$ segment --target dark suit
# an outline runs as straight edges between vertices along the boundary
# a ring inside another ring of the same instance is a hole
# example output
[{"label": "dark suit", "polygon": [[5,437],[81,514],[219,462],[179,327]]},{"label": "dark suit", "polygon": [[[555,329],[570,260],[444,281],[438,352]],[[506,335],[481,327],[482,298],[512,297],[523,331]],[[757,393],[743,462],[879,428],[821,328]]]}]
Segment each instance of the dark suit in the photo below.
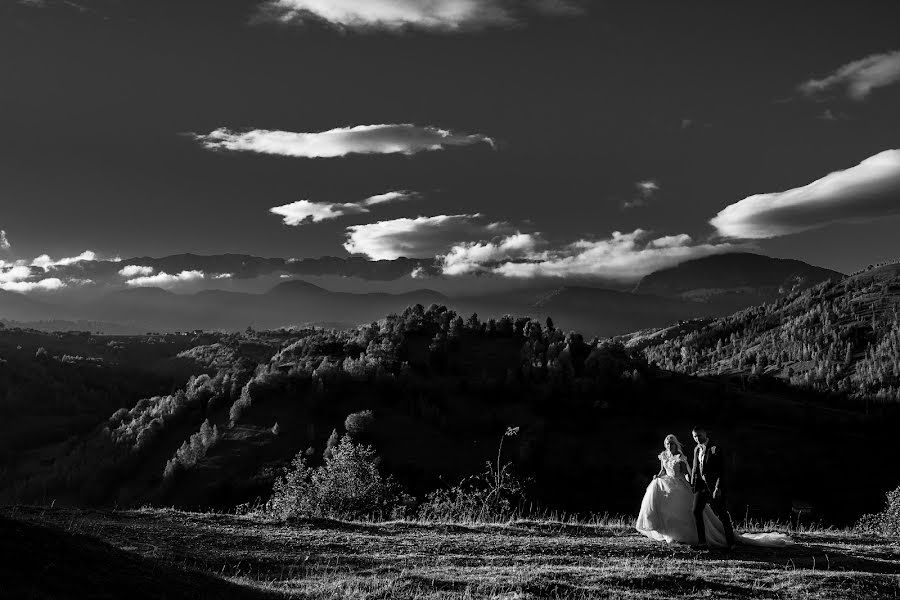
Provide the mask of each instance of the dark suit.
[{"label": "dark suit", "polygon": [[[723,524],[727,542],[729,546],[734,545],[734,535],[732,521],[727,509],[724,482],[724,463],[721,448],[711,440],[707,440],[705,456],[702,465],[700,461],[700,445],[696,446],[694,450],[693,466],[691,474],[691,483],[694,495],[693,511],[696,523],[699,543],[704,544],[706,539],[703,518],[703,511],[708,503],[713,511]],[[714,499],[713,494],[718,489],[719,497]]]}]

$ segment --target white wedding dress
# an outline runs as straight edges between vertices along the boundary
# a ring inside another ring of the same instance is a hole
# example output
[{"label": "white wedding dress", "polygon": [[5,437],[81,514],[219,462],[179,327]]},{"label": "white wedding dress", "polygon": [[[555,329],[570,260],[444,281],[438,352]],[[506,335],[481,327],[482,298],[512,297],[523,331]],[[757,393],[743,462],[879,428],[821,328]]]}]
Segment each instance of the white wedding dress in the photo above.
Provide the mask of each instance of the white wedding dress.
[{"label": "white wedding dress", "polygon": [[[665,474],[654,479],[647,487],[635,527],[642,534],[652,539],[669,543],[681,543],[694,545],[698,543],[696,525],[693,514],[693,492],[686,476],[689,471],[687,460],[683,454],[673,455],[666,450],[658,455]],[[727,547],[724,526],[708,504],[703,513],[706,535],[705,543],[713,547]],[[779,533],[741,534],[735,533],[735,543],[769,547],[779,547],[793,543],[790,537]]]}]

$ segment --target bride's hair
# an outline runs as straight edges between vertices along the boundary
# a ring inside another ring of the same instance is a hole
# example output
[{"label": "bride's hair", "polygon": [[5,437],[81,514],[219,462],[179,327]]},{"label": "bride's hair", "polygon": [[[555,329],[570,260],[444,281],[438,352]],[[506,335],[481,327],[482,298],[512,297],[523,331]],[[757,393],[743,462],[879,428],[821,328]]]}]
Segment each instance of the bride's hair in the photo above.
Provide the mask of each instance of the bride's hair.
[{"label": "bride's hair", "polygon": [[683,454],[683,447],[681,443],[678,439],[674,434],[668,434],[664,440],[664,449],[668,450],[668,444],[671,440],[675,445],[678,451],[678,453]]}]

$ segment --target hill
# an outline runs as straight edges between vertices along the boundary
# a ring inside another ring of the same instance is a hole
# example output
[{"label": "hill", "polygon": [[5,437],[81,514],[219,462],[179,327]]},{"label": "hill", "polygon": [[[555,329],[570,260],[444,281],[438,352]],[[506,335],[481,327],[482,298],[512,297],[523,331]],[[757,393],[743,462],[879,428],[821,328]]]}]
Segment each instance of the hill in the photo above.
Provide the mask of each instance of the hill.
[{"label": "hill", "polygon": [[24,294],[0,289],[0,319],[8,321],[27,321],[53,318],[63,312],[60,308],[36,299]]},{"label": "hill", "polygon": [[839,280],[830,280],[805,291],[795,291],[773,303],[747,309],[723,318],[691,323],[661,331],[651,331],[629,338],[630,346],[642,349],[648,360],[668,370],[698,375],[749,375],[776,378],[796,387],[837,394],[862,402],[876,401],[895,403],[900,399],[900,265],[893,264],[867,270]]},{"label": "hill", "polygon": [[140,324],[146,330],[242,330],[249,326],[256,329],[272,329],[307,323],[338,322],[354,324],[370,322],[388,313],[399,311],[411,304],[422,303],[426,305],[447,300],[443,296],[430,290],[417,290],[399,294],[334,292],[304,281],[294,280],[281,283],[264,294],[256,294],[217,290],[206,290],[190,294],[178,294],[157,288],[142,288],[112,292],[101,298],[81,307],[80,312],[91,319]]},{"label": "hill", "polygon": [[[664,598],[695,600],[702,598],[894,598],[900,593],[900,570],[897,547],[886,540],[833,531],[793,533],[796,545],[778,550],[739,546],[733,553],[697,552],[653,542],[633,532],[629,521],[588,524],[524,521],[498,525],[462,525],[396,522],[380,524],[319,521],[266,522],[248,517],[163,511],[110,512],[11,507],[0,522],[0,548],[6,549],[0,571],[6,589],[24,592],[16,597],[43,598],[97,593],[88,583],[103,583],[103,589],[133,589],[133,597],[199,598],[216,597],[279,598],[415,598],[422,599],[503,598],[632,598],[636,600]],[[6,535],[26,531],[28,536]]]},{"label": "hill", "polygon": [[655,325],[663,325],[680,320],[709,314],[710,306],[681,299],[579,286],[563,286],[549,292],[528,307],[526,314],[532,314],[542,320],[548,317],[556,320],[561,327],[585,333],[590,336],[596,335],[606,337],[620,334]]},{"label": "hill", "polygon": [[844,277],[840,272],[813,266],[798,260],[776,258],[750,253],[730,253],[687,261],[674,267],[657,271],[644,277],[635,288],[636,293],[655,295],[712,304],[720,314],[737,310],[753,305],[771,302],[787,294],[807,289],[829,279],[838,280]]}]

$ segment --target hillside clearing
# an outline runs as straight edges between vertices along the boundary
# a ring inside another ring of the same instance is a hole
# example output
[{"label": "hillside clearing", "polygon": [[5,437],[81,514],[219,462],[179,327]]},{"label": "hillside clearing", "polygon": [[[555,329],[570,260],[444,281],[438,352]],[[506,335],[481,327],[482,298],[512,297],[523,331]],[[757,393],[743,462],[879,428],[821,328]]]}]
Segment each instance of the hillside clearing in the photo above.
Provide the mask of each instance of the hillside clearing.
[{"label": "hillside clearing", "polygon": [[[156,577],[172,579],[172,568],[191,573],[198,587],[169,589],[166,597],[236,597],[323,598],[466,598],[471,597],[544,598],[886,598],[900,598],[900,541],[834,532],[796,533],[797,546],[786,549],[740,548],[730,554],[659,545],[620,525],[572,525],[550,522],[519,522],[507,525],[469,526],[397,522],[382,524],[298,521],[286,524],[265,522],[248,517],[156,510],[112,512],[6,506],[0,515],[16,519],[5,523],[52,525],[58,529],[42,529],[67,542],[100,538],[128,560],[157,563]],[[68,561],[85,561],[86,553],[48,560],[44,551],[26,552],[7,534],[0,536],[4,555],[15,558],[3,562],[3,583],[27,580],[20,588],[35,597],[53,597],[55,579],[65,575]],[[104,577],[94,574],[94,597],[114,597],[102,591]],[[94,566],[114,576],[116,562]],[[210,586],[211,575],[228,580]],[[66,593],[74,596],[87,591],[71,588]]]}]

